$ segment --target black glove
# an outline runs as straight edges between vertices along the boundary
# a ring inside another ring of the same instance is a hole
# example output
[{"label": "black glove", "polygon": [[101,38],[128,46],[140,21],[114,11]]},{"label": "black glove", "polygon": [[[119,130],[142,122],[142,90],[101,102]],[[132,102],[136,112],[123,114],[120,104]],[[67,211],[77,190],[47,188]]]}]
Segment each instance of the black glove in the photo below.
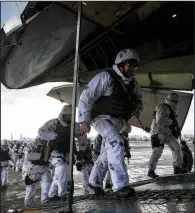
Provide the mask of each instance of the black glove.
[{"label": "black glove", "polygon": [[25,177],[25,184],[28,185],[32,185],[34,183],[38,182],[40,180],[34,181],[32,179],[31,180],[27,174]]},{"label": "black glove", "polygon": [[125,157],[129,159],[130,157],[131,159],[131,155],[130,151],[126,151],[125,153]]},{"label": "black glove", "polygon": [[81,161],[77,161],[75,165],[77,169],[77,171],[81,171],[83,166],[82,162]]}]

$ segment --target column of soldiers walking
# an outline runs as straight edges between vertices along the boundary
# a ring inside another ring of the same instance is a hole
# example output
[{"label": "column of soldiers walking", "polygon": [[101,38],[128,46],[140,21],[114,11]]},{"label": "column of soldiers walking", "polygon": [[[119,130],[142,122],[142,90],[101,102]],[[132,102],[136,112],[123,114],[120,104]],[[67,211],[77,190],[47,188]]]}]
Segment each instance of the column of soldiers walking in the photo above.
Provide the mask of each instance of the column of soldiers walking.
[{"label": "column of soldiers walking", "polygon": [[[137,52],[131,49],[124,49],[118,53],[115,62],[111,70],[106,70],[96,75],[81,94],[78,105],[78,122],[75,126],[75,133],[74,156],[73,162],[77,169],[82,173],[83,181],[83,187],[85,195],[95,193],[96,196],[104,196],[103,180],[105,183],[105,188],[111,188],[117,196],[124,198],[134,196],[136,192],[130,185],[125,158],[131,158],[128,135],[131,131],[131,127],[127,121],[133,116],[139,117],[140,113],[144,110],[141,88],[135,78],[136,71],[138,67],[139,58]],[[1,141],[1,152],[0,156],[1,170],[1,188],[6,190],[7,184],[7,174],[8,166],[10,166],[16,171],[22,171],[22,176],[26,186],[26,190],[24,202],[26,207],[31,207],[35,203],[36,187],[39,181],[41,188],[41,203],[44,204],[52,200],[67,200],[67,186],[70,179],[69,174],[69,160],[70,138],[72,105],[65,105],[62,109],[58,117],[47,122],[43,126],[39,128],[37,138],[33,141],[21,145],[13,144],[6,140]],[[159,177],[155,172],[156,166],[166,144],[170,148],[173,158],[173,168],[174,174],[181,174],[191,171],[193,162],[192,155],[185,141],[178,142],[181,134],[177,119],[177,108],[179,101],[179,94],[171,92],[167,97],[164,102],[157,106],[154,113],[150,131],[151,137],[152,154],[148,166],[148,176],[152,178]],[[93,143],[87,138],[87,134],[91,129],[91,125],[98,133]]]}]

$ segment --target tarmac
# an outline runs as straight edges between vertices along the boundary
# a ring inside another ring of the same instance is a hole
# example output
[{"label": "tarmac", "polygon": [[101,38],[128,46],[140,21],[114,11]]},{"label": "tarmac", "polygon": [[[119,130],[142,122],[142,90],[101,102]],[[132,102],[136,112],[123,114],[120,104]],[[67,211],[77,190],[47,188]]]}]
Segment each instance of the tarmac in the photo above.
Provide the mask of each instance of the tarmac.
[{"label": "tarmac", "polygon": [[[147,177],[148,163],[152,150],[149,142],[131,142],[131,153],[132,157],[129,164],[127,163],[129,178],[130,176],[130,184],[136,189],[136,197],[125,199],[120,199],[110,190],[106,191],[106,195],[98,198],[92,194],[88,196],[83,196],[82,181],[81,173],[74,168],[74,180],[75,186],[73,204],[73,212],[78,213],[142,213],[181,213],[191,213],[195,212],[195,206],[194,202],[195,194],[194,188],[195,184],[195,179],[194,174],[178,178],[171,176],[169,178],[165,178],[165,176],[173,174],[171,151],[166,147],[158,163],[156,171],[161,177],[157,182]],[[23,205],[25,193],[25,184],[21,177],[21,172],[15,172],[13,169],[9,169],[9,178],[8,189],[1,191],[1,213],[6,213],[10,210],[18,210],[18,212],[30,213],[39,212],[47,212],[56,213],[66,209],[66,202],[58,201],[53,201],[43,205],[40,204],[40,185],[37,184],[36,202],[32,209],[25,209]],[[194,150],[193,144],[189,142],[189,146],[192,151]]]}]

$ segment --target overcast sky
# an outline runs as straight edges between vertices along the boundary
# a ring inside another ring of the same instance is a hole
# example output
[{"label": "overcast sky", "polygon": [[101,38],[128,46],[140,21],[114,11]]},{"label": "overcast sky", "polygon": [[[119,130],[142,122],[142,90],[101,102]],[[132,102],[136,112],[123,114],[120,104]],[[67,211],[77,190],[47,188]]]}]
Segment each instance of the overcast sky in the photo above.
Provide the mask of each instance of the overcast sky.
[{"label": "overcast sky", "polygon": [[[20,15],[23,10],[25,7],[27,3],[28,2],[1,2],[1,28],[4,24],[4,29],[6,33],[15,27],[21,24]],[[18,4],[18,8],[17,6]]]},{"label": "overcast sky", "polygon": [[[11,136],[12,132],[14,139],[19,139],[21,133],[25,137],[33,138],[37,136],[37,131],[44,123],[50,119],[56,118],[61,110],[64,104],[59,101],[45,95],[49,92],[51,88],[62,85],[64,83],[47,83],[42,85],[26,89],[18,90],[10,90],[1,85],[1,139],[7,138],[8,140]],[[183,130],[183,134],[194,134],[194,101],[193,99]],[[132,133],[133,134],[150,136],[142,130],[137,128],[133,128]],[[94,130],[90,134],[91,137],[97,133]]]},{"label": "overcast sky", "polygon": [[[38,86],[29,88],[30,89],[14,90],[10,90],[1,85],[1,139],[5,138],[10,139],[11,133],[13,134],[14,139],[19,139],[21,132],[24,137],[36,137],[38,128],[44,124],[47,120],[57,117],[63,106],[62,103],[52,98],[46,96],[49,90],[56,86],[62,85],[64,83],[49,83]],[[26,5],[26,2],[18,2],[19,10],[18,10],[15,2],[1,2],[1,26],[5,25],[4,26],[6,33],[21,23],[19,15],[22,11]],[[189,113],[183,128],[183,133],[194,134],[194,99],[190,108]],[[137,128],[133,128],[132,134],[147,135],[143,130]],[[93,130],[90,135],[94,135],[95,131]]]}]

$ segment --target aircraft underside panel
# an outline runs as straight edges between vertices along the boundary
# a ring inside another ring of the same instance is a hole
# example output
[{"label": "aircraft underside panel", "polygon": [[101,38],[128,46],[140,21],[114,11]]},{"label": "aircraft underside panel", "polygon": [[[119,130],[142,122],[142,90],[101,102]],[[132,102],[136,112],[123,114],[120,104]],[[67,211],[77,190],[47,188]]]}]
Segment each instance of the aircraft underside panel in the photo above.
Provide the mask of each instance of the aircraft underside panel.
[{"label": "aircraft underside panel", "polygon": [[[140,60],[140,66],[136,76],[137,79],[142,88],[148,88],[152,87],[158,89],[193,90],[193,74],[195,65],[194,46],[194,34],[193,30],[194,22],[192,18],[194,14],[193,7],[193,3],[154,3],[149,2],[143,3],[115,3],[111,2],[97,3],[89,3],[83,4],[83,14],[81,24],[79,82],[85,84],[102,69],[110,69],[119,50],[128,47],[136,49],[139,54]],[[21,89],[41,84],[47,82],[73,82],[74,61],[77,20],[76,10],[78,5],[74,2],[46,3],[29,3],[24,13],[21,17],[23,21],[24,25],[14,29],[6,35],[2,29],[0,33],[3,40],[0,59],[1,83],[8,88],[13,89]],[[176,18],[171,17],[173,13],[179,14]],[[117,15],[119,11],[125,14],[119,16]]]},{"label": "aircraft underside panel", "polygon": [[[150,89],[142,89],[143,93],[144,111],[141,113],[140,118],[142,122],[145,127],[150,128],[153,117],[154,116],[152,116],[156,106],[164,101],[167,96],[170,92],[171,91],[165,90],[159,90],[153,91]],[[180,100],[178,107],[178,121],[181,128],[183,127],[189,108],[191,104],[192,98],[193,95],[191,93],[177,92],[178,93],[180,97],[181,102]],[[72,85],[66,85],[54,88],[48,92],[47,96],[49,96],[56,99],[66,103],[71,104],[72,102]],[[132,117],[128,122],[134,126],[141,128],[141,127],[138,121],[135,117]],[[80,87],[79,85],[77,92],[77,103],[82,92],[85,87]]]},{"label": "aircraft underside panel", "polygon": [[[176,57],[174,58],[157,60],[149,62],[140,66],[136,74],[136,78],[139,84],[143,88],[151,88],[173,90],[187,90],[192,91],[194,88],[193,77],[194,79],[193,72],[195,64],[195,55],[190,55],[188,56]],[[49,73],[50,74],[41,79],[37,79],[37,85],[40,81],[51,82],[73,82],[74,59],[59,69]],[[79,73],[79,79],[80,83],[86,84],[98,73],[105,70],[105,69],[90,71],[92,70],[88,70],[85,64],[81,59],[79,65],[80,70]],[[106,68],[107,71],[112,68]]]},{"label": "aircraft underside panel", "polygon": [[[70,53],[75,47],[76,32],[77,20],[77,15],[72,13],[57,5],[53,4],[42,11],[37,17],[32,20],[27,24],[21,39],[20,43],[15,50],[15,51],[5,65],[2,71],[5,84],[8,88],[21,88],[22,86],[27,84],[36,78],[40,77],[43,73],[49,69],[54,67],[59,61],[66,58],[68,53]],[[82,29],[80,41],[83,41],[89,33],[95,29],[97,25],[94,24],[82,18]]]},{"label": "aircraft underside panel", "polygon": [[[186,56],[172,58],[156,60],[146,63],[140,66],[136,74],[136,78],[139,84],[142,88],[151,88],[173,90],[187,90],[192,91],[194,88],[193,82],[194,76],[193,76],[195,64],[195,55],[190,55]],[[106,69],[91,71],[86,71],[82,69],[79,74],[80,82],[85,83],[87,84],[97,73],[102,71]],[[70,74],[69,79],[72,80],[72,76]],[[81,65],[83,64],[82,62]],[[69,76],[64,76],[67,77]]]}]

